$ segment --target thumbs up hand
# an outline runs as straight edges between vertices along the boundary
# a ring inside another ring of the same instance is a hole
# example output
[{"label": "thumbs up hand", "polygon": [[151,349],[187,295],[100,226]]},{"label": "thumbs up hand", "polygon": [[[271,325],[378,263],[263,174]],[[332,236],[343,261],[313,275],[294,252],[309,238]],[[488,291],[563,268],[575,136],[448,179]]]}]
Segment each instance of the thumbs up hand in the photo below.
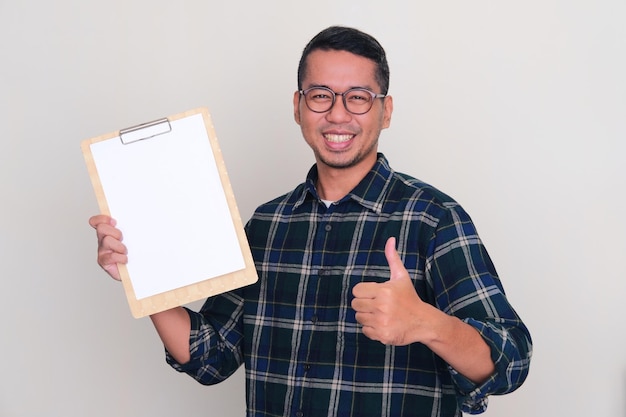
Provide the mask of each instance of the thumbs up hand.
[{"label": "thumbs up hand", "polygon": [[417,293],[406,269],[395,248],[396,239],[392,237],[387,240],[385,247],[385,255],[390,268],[390,280],[382,283],[368,282],[362,282],[353,287],[353,296],[352,307],[356,312],[356,319],[363,327],[363,333],[372,340],[377,340],[384,344],[401,346],[416,342],[421,342],[425,343],[434,336],[429,327],[430,318],[435,318],[440,312],[430,305],[422,301]]}]

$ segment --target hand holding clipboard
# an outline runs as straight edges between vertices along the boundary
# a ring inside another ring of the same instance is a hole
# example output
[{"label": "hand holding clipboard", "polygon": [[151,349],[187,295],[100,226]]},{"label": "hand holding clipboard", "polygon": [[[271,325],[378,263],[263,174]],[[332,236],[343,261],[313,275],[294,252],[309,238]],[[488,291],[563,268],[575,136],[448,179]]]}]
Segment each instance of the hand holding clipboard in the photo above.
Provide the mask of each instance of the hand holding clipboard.
[{"label": "hand holding clipboard", "polygon": [[[136,317],[141,317],[257,282],[258,278],[221,153],[207,109],[197,109],[83,141],[81,146],[101,212],[116,219],[124,234],[124,242],[129,252],[128,263],[118,266],[132,314]],[[166,239],[169,245],[161,244]]]}]

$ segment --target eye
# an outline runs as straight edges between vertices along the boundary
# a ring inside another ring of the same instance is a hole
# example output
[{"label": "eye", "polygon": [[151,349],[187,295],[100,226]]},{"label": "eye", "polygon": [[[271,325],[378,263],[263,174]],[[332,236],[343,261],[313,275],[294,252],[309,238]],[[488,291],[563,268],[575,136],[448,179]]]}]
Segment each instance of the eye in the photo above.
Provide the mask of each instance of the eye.
[{"label": "eye", "polygon": [[332,95],[327,91],[323,89],[314,89],[307,92],[307,98],[311,100],[318,101],[331,101],[332,99]]},{"label": "eye", "polygon": [[371,99],[371,95],[365,90],[353,90],[346,96],[347,100],[356,104],[361,104],[368,103]]}]

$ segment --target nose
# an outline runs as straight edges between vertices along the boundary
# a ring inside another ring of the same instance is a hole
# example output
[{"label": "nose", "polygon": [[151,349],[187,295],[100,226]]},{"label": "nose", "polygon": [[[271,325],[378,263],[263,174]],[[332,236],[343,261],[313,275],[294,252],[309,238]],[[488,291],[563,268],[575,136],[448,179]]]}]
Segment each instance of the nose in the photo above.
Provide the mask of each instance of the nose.
[{"label": "nose", "polygon": [[352,118],[352,113],[348,112],[346,108],[343,100],[343,96],[338,95],[337,93],[335,101],[332,106],[330,110],[326,113],[326,118],[329,122],[338,123],[344,123]]}]

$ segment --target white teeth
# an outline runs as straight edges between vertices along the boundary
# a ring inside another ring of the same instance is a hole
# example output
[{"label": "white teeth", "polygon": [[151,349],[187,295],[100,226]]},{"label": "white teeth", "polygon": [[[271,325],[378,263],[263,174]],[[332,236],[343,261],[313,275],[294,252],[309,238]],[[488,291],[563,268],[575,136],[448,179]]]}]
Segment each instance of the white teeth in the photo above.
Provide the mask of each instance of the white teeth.
[{"label": "white teeth", "polygon": [[338,143],[344,142],[350,140],[353,136],[354,135],[348,134],[339,135],[335,134],[326,134],[325,137],[327,141]]}]

